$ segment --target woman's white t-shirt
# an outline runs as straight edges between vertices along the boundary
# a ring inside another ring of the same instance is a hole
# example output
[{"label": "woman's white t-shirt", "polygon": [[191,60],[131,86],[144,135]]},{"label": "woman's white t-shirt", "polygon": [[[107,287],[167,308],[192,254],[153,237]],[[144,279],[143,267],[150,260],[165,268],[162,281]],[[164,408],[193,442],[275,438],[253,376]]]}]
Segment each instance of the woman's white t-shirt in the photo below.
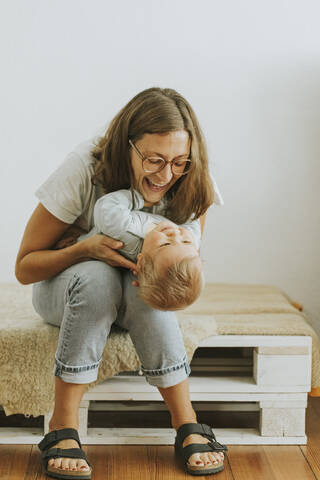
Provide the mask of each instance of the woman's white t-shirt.
[{"label": "woman's white t-shirt", "polygon": [[[91,152],[100,137],[96,136],[89,140],[81,143],[70,153],[67,156],[63,162],[36,191],[35,195],[46,209],[55,216],[62,221],[69,224],[76,224],[88,232],[94,226],[93,217],[94,206],[97,199],[101,197],[105,193],[100,185],[96,186],[92,185],[91,178],[94,172],[93,166],[94,162]],[[214,203],[218,205],[224,205],[223,200],[213,176],[211,175],[215,194]],[[154,208],[153,213],[161,213],[161,209]]]}]

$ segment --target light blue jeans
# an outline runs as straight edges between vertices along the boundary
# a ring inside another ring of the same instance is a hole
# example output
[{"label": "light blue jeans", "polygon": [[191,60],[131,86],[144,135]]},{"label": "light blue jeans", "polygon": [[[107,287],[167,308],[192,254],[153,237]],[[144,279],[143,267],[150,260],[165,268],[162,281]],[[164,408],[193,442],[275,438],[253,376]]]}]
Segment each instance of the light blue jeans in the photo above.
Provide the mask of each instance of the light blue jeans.
[{"label": "light blue jeans", "polygon": [[174,312],[156,310],[146,305],[138,296],[138,287],[134,287],[131,283],[136,277],[127,269],[114,268],[101,261],[93,260],[76,264],[50,279],[33,284],[32,302],[35,309],[45,322],[60,328],[58,345],[55,357],[54,375],[69,383],[87,384],[96,380],[99,366],[110,329],[113,323],[128,331],[142,365],[141,369],[148,383],[157,387],[170,387],[183,381],[191,372],[177,318]]}]

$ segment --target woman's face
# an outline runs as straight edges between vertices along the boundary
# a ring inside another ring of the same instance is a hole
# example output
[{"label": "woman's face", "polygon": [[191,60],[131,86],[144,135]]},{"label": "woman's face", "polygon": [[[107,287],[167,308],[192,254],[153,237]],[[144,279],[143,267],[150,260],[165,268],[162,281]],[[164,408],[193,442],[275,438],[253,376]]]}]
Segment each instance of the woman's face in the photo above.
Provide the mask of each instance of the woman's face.
[{"label": "woman's face", "polygon": [[[171,165],[167,164],[160,172],[154,173],[146,173],[143,169],[142,164],[142,160],[132,147],[131,150],[131,161],[135,179],[135,188],[141,193],[145,200],[145,205],[148,206],[158,203],[172,186],[180,177],[172,175]],[[159,156],[169,161],[181,156],[188,158],[190,151],[190,139],[187,131],[183,130],[178,130],[162,134],[146,134],[139,140],[135,144],[138,149],[144,157],[149,156]]]}]

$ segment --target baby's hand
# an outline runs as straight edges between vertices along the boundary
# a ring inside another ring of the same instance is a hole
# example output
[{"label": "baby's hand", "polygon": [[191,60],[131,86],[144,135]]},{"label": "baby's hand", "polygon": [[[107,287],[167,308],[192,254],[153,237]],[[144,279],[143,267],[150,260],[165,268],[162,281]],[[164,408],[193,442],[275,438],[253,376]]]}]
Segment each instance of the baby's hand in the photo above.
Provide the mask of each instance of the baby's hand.
[{"label": "baby's hand", "polygon": [[[137,287],[139,286],[139,282],[138,280],[134,280],[133,282],[132,280],[132,285]],[[132,268],[131,272],[136,276],[137,276],[137,270],[133,270]]]},{"label": "baby's hand", "polygon": [[176,225],[171,221],[167,219],[158,223],[153,223],[153,222],[147,225],[146,230],[146,234],[150,233],[150,232],[156,228],[158,230],[162,228],[160,227],[172,225]]}]

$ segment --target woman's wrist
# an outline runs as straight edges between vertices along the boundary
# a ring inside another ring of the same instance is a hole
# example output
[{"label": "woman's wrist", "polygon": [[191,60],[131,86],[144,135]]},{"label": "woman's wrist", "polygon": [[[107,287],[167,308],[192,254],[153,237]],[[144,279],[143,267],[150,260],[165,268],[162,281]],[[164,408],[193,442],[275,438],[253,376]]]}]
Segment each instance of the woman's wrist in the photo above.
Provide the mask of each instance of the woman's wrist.
[{"label": "woman's wrist", "polygon": [[72,251],[75,260],[81,260],[84,258],[88,258],[89,256],[89,249],[87,248],[87,244],[86,240],[82,240],[82,241],[77,242],[70,246],[62,250],[68,251],[68,254]]}]

